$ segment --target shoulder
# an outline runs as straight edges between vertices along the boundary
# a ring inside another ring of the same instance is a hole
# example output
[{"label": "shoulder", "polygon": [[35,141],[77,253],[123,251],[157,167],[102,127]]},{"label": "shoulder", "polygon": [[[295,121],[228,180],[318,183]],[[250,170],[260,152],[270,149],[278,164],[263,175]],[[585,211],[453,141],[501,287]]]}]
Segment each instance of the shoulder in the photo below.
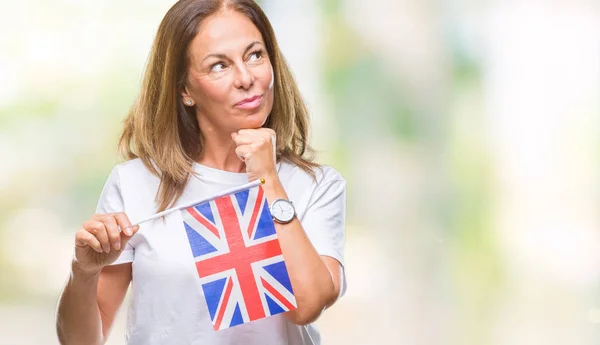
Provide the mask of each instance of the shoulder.
[{"label": "shoulder", "polygon": [[111,175],[109,179],[117,182],[125,200],[130,199],[138,199],[138,196],[142,195],[151,197],[153,199],[160,183],[160,179],[150,171],[141,159],[137,158],[120,163],[115,165],[112,170]]},{"label": "shoulder", "polygon": [[289,197],[297,207],[298,214],[302,217],[303,213],[315,203],[340,198],[341,201],[345,196],[346,186],[346,182],[342,175],[333,167],[326,165],[319,166],[312,169],[314,177],[308,172],[296,165],[288,162],[283,162],[280,167],[279,174],[280,179]]},{"label": "shoulder", "polygon": [[127,185],[149,184],[147,183],[155,184],[160,182],[158,177],[153,174],[143,162],[140,158],[129,160],[115,165],[112,170],[110,178],[119,180],[120,186]]},{"label": "shoulder", "polygon": [[323,165],[314,169],[317,177],[317,184],[320,185],[332,182],[345,183],[345,180],[341,174],[341,173],[332,167],[327,165]]},{"label": "shoulder", "polygon": [[135,159],[129,160],[115,165],[113,168],[113,173],[126,176],[131,175],[139,175],[143,174],[150,173],[149,169],[145,166],[143,162],[139,157]]},{"label": "shoulder", "polygon": [[312,168],[312,172],[314,177],[308,172],[293,163],[282,161],[279,172],[280,178],[287,180],[293,181],[294,184],[310,185],[317,187],[325,185],[333,182],[345,184],[345,180],[341,173],[331,166],[327,165],[322,165]]},{"label": "shoulder", "polygon": [[313,244],[318,243],[321,236],[338,236],[334,234],[343,233],[343,220],[345,215],[346,195],[346,181],[336,169],[327,165],[323,165],[313,168],[314,177],[308,172],[297,166],[287,163],[283,163],[280,170],[280,178],[290,200],[294,203],[298,217],[302,223]]},{"label": "shoulder", "polygon": [[156,206],[154,201],[160,182],[159,178],[151,173],[140,158],[126,161],[115,165],[112,169],[104,188],[101,199],[101,203],[116,204],[114,200],[118,200],[118,207],[99,207],[102,213],[126,211],[131,218],[138,218],[153,211]]},{"label": "shoulder", "polygon": [[136,159],[121,163],[113,166],[111,171],[107,178],[101,193],[97,206],[96,213],[105,213],[120,212],[124,211],[126,194],[128,181],[132,180],[131,176],[140,175],[134,172],[140,170],[139,164],[143,165],[139,159]]}]

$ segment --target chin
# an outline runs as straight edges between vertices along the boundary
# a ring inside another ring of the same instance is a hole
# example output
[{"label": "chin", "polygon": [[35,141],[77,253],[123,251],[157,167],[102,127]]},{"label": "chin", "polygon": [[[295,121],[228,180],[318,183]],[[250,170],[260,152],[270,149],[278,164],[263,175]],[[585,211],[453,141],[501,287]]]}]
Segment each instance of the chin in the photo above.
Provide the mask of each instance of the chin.
[{"label": "chin", "polygon": [[259,113],[254,113],[256,114],[251,114],[245,117],[244,121],[242,121],[241,126],[241,128],[251,128],[255,129],[257,128],[261,128],[267,120],[268,118],[268,113],[267,115]]}]

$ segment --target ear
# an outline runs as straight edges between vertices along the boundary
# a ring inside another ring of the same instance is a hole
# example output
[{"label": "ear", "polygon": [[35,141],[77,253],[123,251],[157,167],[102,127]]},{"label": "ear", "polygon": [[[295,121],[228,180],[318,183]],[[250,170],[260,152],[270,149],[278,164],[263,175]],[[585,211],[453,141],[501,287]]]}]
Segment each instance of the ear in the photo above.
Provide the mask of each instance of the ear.
[{"label": "ear", "polygon": [[181,91],[182,101],[186,107],[190,107],[195,106],[195,102],[191,96],[191,94],[188,89],[187,86],[184,86],[184,88],[182,92]]},{"label": "ear", "polygon": [[191,95],[187,87],[187,84],[183,89],[181,93],[182,99],[191,98]]}]

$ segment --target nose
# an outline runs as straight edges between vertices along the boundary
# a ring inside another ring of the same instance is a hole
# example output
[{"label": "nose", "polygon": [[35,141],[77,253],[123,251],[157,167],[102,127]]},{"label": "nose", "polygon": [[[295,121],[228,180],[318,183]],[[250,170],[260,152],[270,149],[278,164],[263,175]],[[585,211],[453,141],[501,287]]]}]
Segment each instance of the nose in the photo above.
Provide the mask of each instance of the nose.
[{"label": "nose", "polygon": [[234,82],[235,87],[238,88],[249,89],[253,85],[254,81],[254,77],[251,72],[245,64],[239,64],[236,68],[236,74]]}]

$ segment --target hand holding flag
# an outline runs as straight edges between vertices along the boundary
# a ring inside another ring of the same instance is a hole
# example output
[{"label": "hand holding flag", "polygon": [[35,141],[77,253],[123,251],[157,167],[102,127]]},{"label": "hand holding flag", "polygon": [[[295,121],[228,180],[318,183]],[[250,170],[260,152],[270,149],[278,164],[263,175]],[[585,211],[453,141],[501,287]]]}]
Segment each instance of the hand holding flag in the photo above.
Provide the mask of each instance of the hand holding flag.
[{"label": "hand holding flag", "polygon": [[76,263],[78,269],[87,274],[97,274],[105,266],[109,265],[117,260],[123,249],[131,238],[139,229],[139,225],[132,226],[130,221],[125,213],[114,213],[112,214],[96,214],[89,220],[84,223],[81,229],[76,232],[74,263]]}]

